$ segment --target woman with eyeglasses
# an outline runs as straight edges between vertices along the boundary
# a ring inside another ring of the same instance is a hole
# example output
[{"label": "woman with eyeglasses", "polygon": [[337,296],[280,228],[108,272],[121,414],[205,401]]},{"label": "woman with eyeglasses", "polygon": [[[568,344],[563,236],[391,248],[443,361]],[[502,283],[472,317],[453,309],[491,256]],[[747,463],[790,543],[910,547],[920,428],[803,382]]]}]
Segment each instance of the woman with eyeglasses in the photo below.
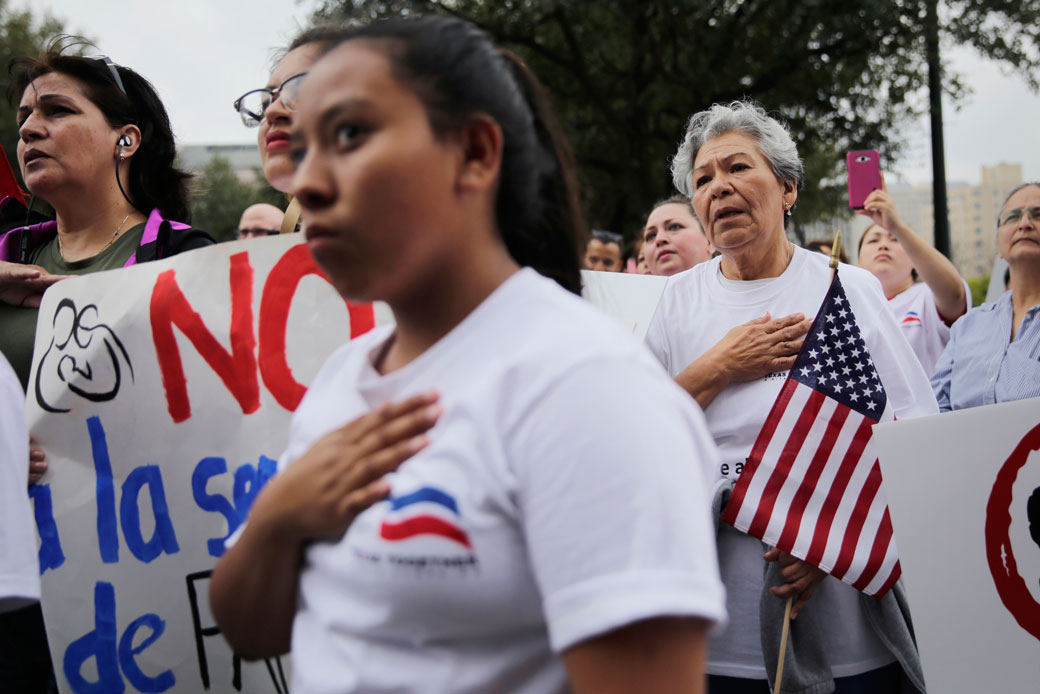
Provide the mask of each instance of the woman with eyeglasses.
[{"label": "woman with eyeglasses", "polygon": [[927,375],[931,376],[937,361],[950,337],[950,326],[972,306],[970,289],[951,261],[920,237],[903,221],[882,177],[882,188],[871,192],[858,214],[869,217],[873,223],[864,232],[859,241],[858,264],[880,279],[884,293],[905,337],[912,347]]},{"label": "woman with eyeglasses", "polygon": [[398,320],[351,341],[328,359],[295,414],[279,472],[258,496],[243,529],[215,566],[209,592],[214,615],[235,652],[254,659],[293,651],[292,691],[580,694],[702,692],[705,632],[722,614],[703,471],[715,458],[698,412],[639,344],[577,296],[584,235],[572,158],[541,88],[522,62],[497,50],[485,33],[457,18],[427,17],[383,21],[347,30],[303,82],[290,152],[297,165],[290,190],[302,204],[309,250],[345,299],[387,301]]},{"label": "woman with eyeglasses", "polygon": [[999,254],[1009,265],[1009,290],[996,301],[973,308],[952,326],[950,340],[938,361],[932,379],[932,384],[941,412],[1040,396],[1040,182],[1030,182],[1017,187],[1007,197],[998,218],[997,241]]},{"label": "woman with eyeglasses", "polygon": [[258,127],[257,140],[264,176],[272,187],[281,192],[288,192],[294,165],[289,158],[289,135],[295,114],[298,91],[303,78],[311,66],[326,48],[337,30],[331,27],[320,26],[308,30],[296,37],[275,64],[265,87],[248,91],[236,100],[233,105],[246,127]]}]

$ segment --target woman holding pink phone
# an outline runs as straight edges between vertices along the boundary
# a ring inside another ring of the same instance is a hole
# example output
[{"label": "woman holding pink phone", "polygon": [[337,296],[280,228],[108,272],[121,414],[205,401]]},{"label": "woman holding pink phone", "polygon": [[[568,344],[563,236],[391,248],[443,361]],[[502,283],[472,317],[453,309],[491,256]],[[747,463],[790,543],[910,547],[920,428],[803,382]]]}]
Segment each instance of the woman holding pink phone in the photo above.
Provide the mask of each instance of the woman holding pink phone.
[{"label": "woman holding pink phone", "polygon": [[971,295],[966,283],[949,260],[912,230],[901,218],[881,176],[881,188],[870,193],[857,213],[870,217],[873,222],[859,240],[858,266],[871,271],[881,282],[884,293],[905,337],[910,344],[927,374],[931,375],[938,359],[950,337],[950,326],[971,307]]}]

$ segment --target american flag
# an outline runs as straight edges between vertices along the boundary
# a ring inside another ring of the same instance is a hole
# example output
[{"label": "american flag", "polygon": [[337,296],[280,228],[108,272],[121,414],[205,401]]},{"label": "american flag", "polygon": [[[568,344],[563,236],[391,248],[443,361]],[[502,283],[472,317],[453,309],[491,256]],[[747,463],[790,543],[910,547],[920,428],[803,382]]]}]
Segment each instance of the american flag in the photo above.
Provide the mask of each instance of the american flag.
[{"label": "american flag", "polygon": [[856,323],[837,273],[798,357],[746,461],[722,520],[819,568],[870,595],[881,597],[899,578],[901,571],[872,435],[872,424],[894,419],[879,376]]}]

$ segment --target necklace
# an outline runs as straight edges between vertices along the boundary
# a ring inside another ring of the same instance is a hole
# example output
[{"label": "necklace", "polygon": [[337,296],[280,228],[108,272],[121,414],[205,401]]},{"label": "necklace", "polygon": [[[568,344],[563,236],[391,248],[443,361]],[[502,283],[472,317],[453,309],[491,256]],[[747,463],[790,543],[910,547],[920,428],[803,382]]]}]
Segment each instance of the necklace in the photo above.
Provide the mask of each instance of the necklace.
[{"label": "necklace", "polygon": [[[118,236],[124,225],[133,212],[127,214],[118,226],[106,244],[93,255],[98,255],[112,245]],[[69,262],[64,255],[61,240],[61,236],[59,233],[57,237],[59,253],[63,261]]]}]

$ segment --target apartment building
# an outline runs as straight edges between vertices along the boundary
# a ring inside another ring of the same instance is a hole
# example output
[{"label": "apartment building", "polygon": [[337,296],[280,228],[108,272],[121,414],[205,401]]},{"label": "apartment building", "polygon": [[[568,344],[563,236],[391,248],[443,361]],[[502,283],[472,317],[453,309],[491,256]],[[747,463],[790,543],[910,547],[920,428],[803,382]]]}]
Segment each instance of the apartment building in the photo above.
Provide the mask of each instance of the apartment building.
[{"label": "apartment building", "polygon": [[[950,183],[947,187],[952,259],[962,276],[969,278],[989,275],[996,255],[996,220],[1005,197],[1011,189],[1022,182],[1022,165],[1017,163],[1001,163],[994,166],[981,166],[981,184]],[[933,242],[934,230],[931,186],[903,186],[892,186],[890,191],[903,219],[928,242]]]}]

